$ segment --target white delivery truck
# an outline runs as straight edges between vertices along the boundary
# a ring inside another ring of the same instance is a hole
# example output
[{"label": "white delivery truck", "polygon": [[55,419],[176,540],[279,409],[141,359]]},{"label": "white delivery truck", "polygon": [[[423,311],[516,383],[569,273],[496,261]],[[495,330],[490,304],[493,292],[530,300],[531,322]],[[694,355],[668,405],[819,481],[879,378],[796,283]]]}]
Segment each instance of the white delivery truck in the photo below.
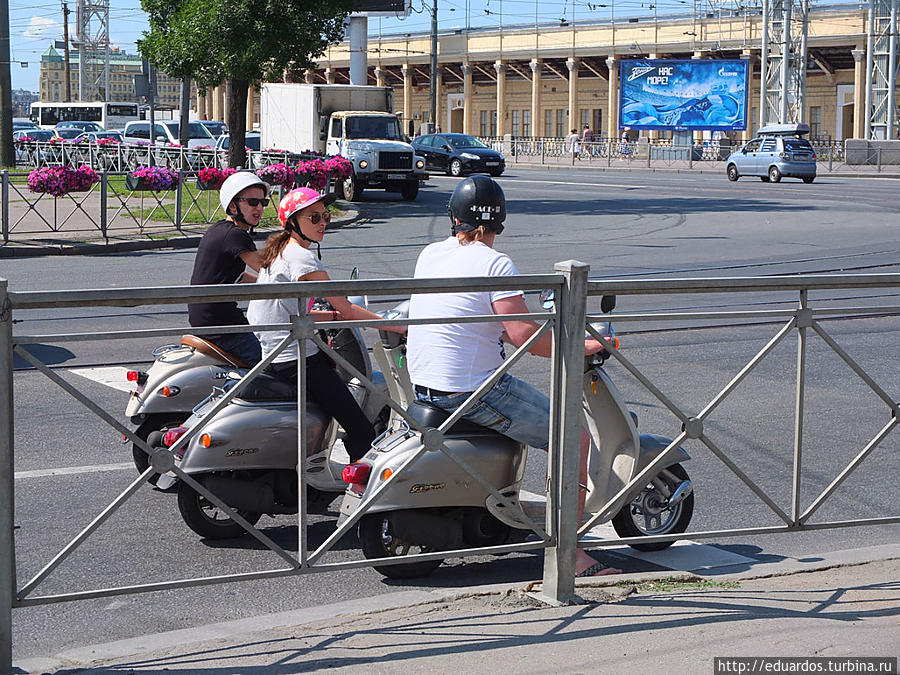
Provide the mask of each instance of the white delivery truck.
[{"label": "white delivery truck", "polygon": [[260,127],[262,148],[276,148],[298,153],[311,150],[344,157],[353,164],[353,174],[340,185],[338,190],[349,201],[357,201],[365,188],[381,188],[391,192],[399,192],[405,200],[415,200],[421,183],[428,179],[423,158],[416,155],[402,132],[400,123],[393,111],[393,93],[391,88],[371,86],[267,83],[261,87]]}]

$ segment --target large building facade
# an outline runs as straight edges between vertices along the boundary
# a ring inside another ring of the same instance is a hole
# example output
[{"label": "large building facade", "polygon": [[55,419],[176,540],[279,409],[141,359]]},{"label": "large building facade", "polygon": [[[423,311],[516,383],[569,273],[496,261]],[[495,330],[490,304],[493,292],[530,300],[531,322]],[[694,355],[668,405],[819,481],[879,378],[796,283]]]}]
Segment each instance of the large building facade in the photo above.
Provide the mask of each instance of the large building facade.
[{"label": "large building facade", "polygon": [[[141,56],[129,54],[115,49],[110,52],[110,89],[106,97],[106,101],[135,102],[134,76],[142,73]],[[65,77],[65,61],[62,52],[65,46],[58,42],[52,45],[42,54],[40,78],[40,102],[61,102],[66,100]],[[157,95],[156,106],[162,109],[177,109],[180,104],[180,90],[181,80],[159,72],[157,76]],[[72,101],[78,101],[79,54],[77,50],[71,50],[69,60],[69,77]]]},{"label": "large building facade", "polygon": [[[582,129],[586,123],[603,136],[618,137],[621,132],[618,116],[619,63],[632,58],[748,59],[751,70],[748,130],[731,134],[736,140],[749,138],[758,125],[759,112],[762,18],[758,9],[722,15],[671,17],[640,17],[601,23],[460,30],[439,34],[436,125],[444,131],[465,132],[482,136],[563,137],[573,128]],[[815,138],[838,140],[863,137],[868,12],[858,7],[839,6],[810,12],[808,27],[806,95],[803,116]],[[394,88],[396,111],[412,134],[431,116],[430,34],[422,33],[368,38],[368,82]],[[316,69],[306,73],[306,82],[349,84],[350,45],[344,43],[330,47]],[[666,136],[665,131],[644,133]]]}]

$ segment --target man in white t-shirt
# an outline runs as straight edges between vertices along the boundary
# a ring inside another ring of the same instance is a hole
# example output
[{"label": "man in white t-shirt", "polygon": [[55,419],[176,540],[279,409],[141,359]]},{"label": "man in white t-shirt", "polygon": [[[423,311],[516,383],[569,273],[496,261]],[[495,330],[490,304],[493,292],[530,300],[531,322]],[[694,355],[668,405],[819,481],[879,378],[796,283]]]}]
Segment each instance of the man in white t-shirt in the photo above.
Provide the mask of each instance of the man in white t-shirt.
[{"label": "man in white t-shirt", "polygon": [[[505,357],[504,340],[518,347],[526,342],[539,327],[534,321],[514,320],[476,323],[409,325],[407,346],[408,366],[417,397],[450,412],[457,408],[502,365]],[[499,184],[487,176],[475,175],[461,181],[450,198],[449,210],[452,226],[451,237],[426,247],[419,256],[415,271],[416,278],[513,276],[519,273],[509,256],[493,249],[495,237],[503,231],[506,212],[505,197]],[[465,414],[464,418],[537,448],[548,449],[550,400],[537,389],[507,373]],[[474,291],[411,295],[409,319],[529,313],[522,291]],[[620,572],[602,564],[579,548],[574,571],[579,576]],[[553,337],[548,331],[530,350],[532,354],[550,357]],[[585,486],[588,438],[584,433],[582,444],[582,466],[580,483]],[[604,344],[589,338],[585,343],[585,354],[602,351]],[[580,492],[580,511],[583,506],[584,493]]]}]

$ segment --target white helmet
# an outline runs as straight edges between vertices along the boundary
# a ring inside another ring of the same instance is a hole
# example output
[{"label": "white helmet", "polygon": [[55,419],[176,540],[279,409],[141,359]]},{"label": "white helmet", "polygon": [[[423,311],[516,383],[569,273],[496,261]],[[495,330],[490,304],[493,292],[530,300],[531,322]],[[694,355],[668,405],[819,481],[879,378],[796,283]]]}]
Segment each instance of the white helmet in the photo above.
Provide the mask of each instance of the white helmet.
[{"label": "white helmet", "polygon": [[244,190],[250,187],[261,187],[267,197],[269,194],[269,186],[251,171],[238,171],[225,179],[220,189],[220,203],[224,212],[228,215],[228,208],[236,196]]}]

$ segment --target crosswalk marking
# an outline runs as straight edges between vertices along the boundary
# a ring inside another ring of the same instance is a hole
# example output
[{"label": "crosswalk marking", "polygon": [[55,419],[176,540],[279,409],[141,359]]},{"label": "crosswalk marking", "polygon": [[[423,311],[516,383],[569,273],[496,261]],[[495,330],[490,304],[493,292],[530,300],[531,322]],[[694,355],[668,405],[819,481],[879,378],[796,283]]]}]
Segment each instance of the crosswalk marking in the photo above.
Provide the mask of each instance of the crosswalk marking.
[{"label": "crosswalk marking", "polygon": [[129,392],[133,390],[134,385],[126,380],[126,374],[129,369],[125,367],[117,366],[108,366],[106,367],[80,368],[71,368],[69,372],[120,391]]},{"label": "crosswalk marking", "polygon": [[126,462],[122,463],[82,466],[63,467],[15,472],[15,480],[45,477],[91,473],[117,471],[126,470],[135,468],[133,462]]}]

